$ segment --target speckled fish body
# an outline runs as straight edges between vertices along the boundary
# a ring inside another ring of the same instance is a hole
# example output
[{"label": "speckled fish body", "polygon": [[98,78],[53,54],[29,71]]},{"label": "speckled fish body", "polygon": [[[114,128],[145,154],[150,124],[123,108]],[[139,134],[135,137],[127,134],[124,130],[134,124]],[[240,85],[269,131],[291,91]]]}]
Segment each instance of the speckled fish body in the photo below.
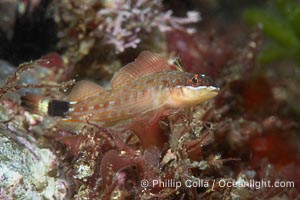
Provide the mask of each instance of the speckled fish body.
[{"label": "speckled fish body", "polygon": [[111,123],[132,118],[138,116],[140,116],[152,111],[157,110],[166,106],[169,94],[172,90],[175,87],[183,84],[185,74],[179,71],[168,71],[146,76],[130,82],[121,87],[110,90],[108,90],[82,100],[71,107],[68,117],[77,120],[85,120],[86,116],[88,116],[91,122],[104,123]]},{"label": "speckled fish body", "polygon": [[30,110],[39,112],[53,116],[58,116],[63,117],[62,122],[86,123],[88,122],[98,124],[102,126],[110,126],[138,119],[151,119],[163,114],[172,112],[182,108],[196,105],[217,95],[219,89],[214,84],[210,78],[202,75],[185,72],[179,69],[172,68],[167,62],[167,60],[154,53],[148,52],[142,52],[133,62],[128,64],[115,74],[111,82],[111,89],[106,90],[100,86],[89,81],[81,81],[77,83],[71,92],[68,97],[68,101],[53,100],[38,98],[29,95],[22,98],[22,105]]},{"label": "speckled fish body", "polygon": [[126,120],[140,116],[144,116],[148,113],[152,113],[156,111],[161,111],[174,108],[178,108],[188,106],[186,102],[177,101],[172,97],[176,96],[179,98],[184,95],[184,89],[191,86],[187,85],[189,79],[194,76],[194,74],[180,71],[165,71],[142,77],[132,81],[122,86],[111,90],[107,90],[86,98],[72,105],[67,117],[68,117],[76,121],[86,121],[87,117],[90,122],[102,124],[100,125],[110,124],[110,125],[120,121]]}]

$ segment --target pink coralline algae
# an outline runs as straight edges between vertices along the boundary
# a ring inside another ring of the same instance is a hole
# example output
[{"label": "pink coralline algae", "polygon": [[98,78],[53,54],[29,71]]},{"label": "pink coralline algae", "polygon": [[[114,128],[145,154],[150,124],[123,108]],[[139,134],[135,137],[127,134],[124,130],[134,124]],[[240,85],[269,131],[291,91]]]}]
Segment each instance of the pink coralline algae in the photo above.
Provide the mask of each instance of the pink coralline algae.
[{"label": "pink coralline algae", "polygon": [[200,16],[198,12],[194,11],[187,11],[187,17],[174,17],[171,10],[163,11],[163,6],[161,0],[148,1],[144,0],[97,1],[79,2],[72,0],[64,0],[53,4],[56,8],[56,18],[59,25],[61,25],[61,30],[59,34],[61,40],[60,44],[63,48],[67,47],[72,51],[77,49],[81,52],[82,56],[87,55],[90,51],[92,47],[112,45],[116,53],[120,53],[129,48],[136,48],[142,41],[145,34],[161,32],[165,32],[173,30],[181,30],[187,32],[193,32],[193,29],[186,28],[185,25],[200,21]]},{"label": "pink coralline algae", "polygon": [[[104,40],[109,44],[113,44],[115,47],[117,52],[123,52],[127,48],[136,48],[139,43],[141,42],[141,38],[139,36],[142,32],[146,32],[150,33],[153,29],[157,29],[161,32],[164,32],[174,30],[174,29],[185,30],[183,25],[197,22],[200,20],[198,12],[193,11],[189,11],[186,18],[181,18],[172,16],[172,11],[170,10],[162,13],[162,1],[160,0],[149,1],[143,0],[126,0],[120,1],[122,0],[114,2],[116,3],[107,4],[107,7],[98,11],[97,18],[103,22],[98,25],[98,30],[105,33],[104,36]],[[192,32],[192,29],[186,31]]]}]

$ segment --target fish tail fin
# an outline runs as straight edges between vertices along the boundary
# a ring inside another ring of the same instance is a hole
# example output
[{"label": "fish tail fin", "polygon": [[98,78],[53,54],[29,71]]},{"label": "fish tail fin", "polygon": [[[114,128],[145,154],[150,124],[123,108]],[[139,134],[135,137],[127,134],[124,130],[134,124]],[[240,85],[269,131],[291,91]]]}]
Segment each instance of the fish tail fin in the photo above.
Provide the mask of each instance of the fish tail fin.
[{"label": "fish tail fin", "polygon": [[55,116],[66,117],[67,114],[70,108],[70,103],[67,101],[55,100],[51,100],[38,95],[32,94],[27,94],[23,96],[21,96],[21,104],[24,108],[30,112],[34,113],[47,115],[51,116]]},{"label": "fish tail fin", "polygon": [[23,96],[21,96],[21,106],[23,107],[30,112],[34,113],[47,114],[49,100],[44,98],[44,97],[34,94],[27,94]]}]

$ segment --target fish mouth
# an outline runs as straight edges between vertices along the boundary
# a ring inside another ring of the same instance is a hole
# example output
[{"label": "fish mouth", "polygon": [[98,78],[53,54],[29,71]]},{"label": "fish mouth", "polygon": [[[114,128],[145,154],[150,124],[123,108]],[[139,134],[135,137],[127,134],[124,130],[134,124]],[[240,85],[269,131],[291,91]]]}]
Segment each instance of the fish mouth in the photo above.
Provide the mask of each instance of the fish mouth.
[{"label": "fish mouth", "polygon": [[207,87],[208,92],[210,92],[214,94],[215,94],[215,96],[219,93],[220,89],[219,87],[218,87],[211,86]]},{"label": "fish mouth", "polygon": [[209,86],[206,88],[210,91],[215,92],[219,92],[220,90],[220,88],[219,87]]},{"label": "fish mouth", "polygon": [[220,88],[219,87],[211,86],[199,86],[197,87],[187,86],[188,89],[197,91],[204,90],[211,92],[219,92],[220,90]]},{"label": "fish mouth", "polygon": [[218,95],[220,88],[213,86],[200,86],[196,87],[190,86],[187,86],[183,87],[176,87],[178,88],[180,92],[177,92],[172,95],[171,95],[169,104],[174,107],[179,106],[183,107],[186,106],[192,106],[196,105],[213,98]]},{"label": "fish mouth", "polygon": [[203,85],[201,89],[198,90],[203,92],[202,93],[201,95],[208,97],[206,98],[209,99],[210,99],[218,95],[218,94],[220,90],[220,88],[213,86],[204,86],[203,88]]},{"label": "fish mouth", "polygon": [[215,86],[200,86],[196,87],[188,86],[185,88],[184,89],[186,98],[190,100],[190,101],[194,101],[198,103],[200,102],[200,103],[204,101],[208,100],[217,96],[220,90],[220,88]]}]

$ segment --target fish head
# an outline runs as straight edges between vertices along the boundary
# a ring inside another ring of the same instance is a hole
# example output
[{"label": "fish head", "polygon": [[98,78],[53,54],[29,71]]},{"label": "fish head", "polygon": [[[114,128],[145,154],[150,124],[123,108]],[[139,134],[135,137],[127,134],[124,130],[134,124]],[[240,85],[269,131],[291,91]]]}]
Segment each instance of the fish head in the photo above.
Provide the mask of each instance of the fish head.
[{"label": "fish head", "polygon": [[170,97],[169,105],[176,107],[193,106],[199,104],[216,96],[218,93],[220,89],[210,77],[202,74],[195,74],[187,73],[185,77],[185,84],[181,85],[175,86],[172,91]]}]

